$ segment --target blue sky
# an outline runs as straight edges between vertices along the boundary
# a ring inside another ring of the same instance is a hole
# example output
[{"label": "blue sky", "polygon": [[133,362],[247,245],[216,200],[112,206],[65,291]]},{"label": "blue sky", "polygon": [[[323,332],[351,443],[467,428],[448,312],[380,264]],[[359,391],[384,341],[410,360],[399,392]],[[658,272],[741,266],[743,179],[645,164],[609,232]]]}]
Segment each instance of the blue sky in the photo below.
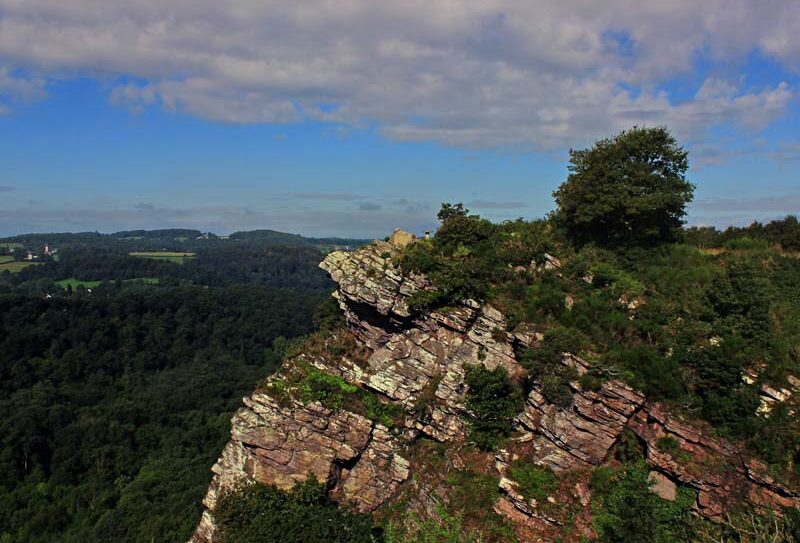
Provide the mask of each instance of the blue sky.
[{"label": "blue sky", "polygon": [[433,227],[439,202],[459,201],[492,220],[540,216],[552,209],[551,193],[566,176],[567,152],[634,124],[667,125],[690,150],[691,179],[698,187],[688,218],[692,224],[743,224],[800,211],[800,38],[800,1],[709,1],[701,7],[679,1],[670,7],[610,1],[603,10],[587,2],[488,2],[476,8],[447,2],[384,2],[380,7],[354,0],[296,6],[284,2],[140,0],[119,7],[97,0],[31,0],[24,2],[0,1],[0,236],[32,231],[111,231],[133,228],[188,227],[225,233],[241,229],[270,228],[310,235],[383,236],[397,226],[420,232]]}]

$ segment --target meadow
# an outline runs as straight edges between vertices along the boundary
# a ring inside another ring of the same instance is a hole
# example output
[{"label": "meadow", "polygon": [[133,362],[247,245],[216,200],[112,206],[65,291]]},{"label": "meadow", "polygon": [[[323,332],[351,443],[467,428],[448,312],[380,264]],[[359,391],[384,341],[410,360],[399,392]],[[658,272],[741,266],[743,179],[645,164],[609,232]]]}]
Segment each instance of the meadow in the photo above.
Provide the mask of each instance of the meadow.
[{"label": "meadow", "polygon": [[24,261],[14,261],[12,256],[0,256],[0,274],[6,271],[8,271],[12,273],[16,273],[27,267],[40,264],[41,263],[36,262]]},{"label": "meadow", "polygon": [[[68,278],[56,282],[56,285],[64,289],[70,287],[74,290],[81,286],[85,288],[94,288],[100,285],[103,282],[96,280],[92,281],[80,280],[76,278]],[[136,283],[134,284],[157,285],[161,281],[156,277],[142,277],[140,278],[135,278],[123,280],[123,283],[129,284]]]},{"label": "meadow", "polygon": [[142,258],[162,260],[182,264],[188,260],[195,257],[195,253],[189,252],[156,251],[149,251],[145,252],[133,252],[129,253],[130,256]]}]

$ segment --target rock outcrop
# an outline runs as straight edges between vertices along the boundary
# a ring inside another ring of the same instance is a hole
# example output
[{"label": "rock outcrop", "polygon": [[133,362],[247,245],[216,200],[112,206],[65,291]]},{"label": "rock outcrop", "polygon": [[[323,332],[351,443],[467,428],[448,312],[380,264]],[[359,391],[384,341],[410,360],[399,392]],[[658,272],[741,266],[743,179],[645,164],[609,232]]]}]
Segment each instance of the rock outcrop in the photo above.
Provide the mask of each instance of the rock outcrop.
[{"label": "rock outcrop", "polygon": [[687,424],[672,416],[659,403],[652,403],[632,417],[628,425],[644,444],[646,460],[653,469],[670,480],[694,489],[699,493],[695,508],[699,514],[712,520],[719,519],[732,501],[747,503],[760,510],[774,510],[783,507],[800,507],[800,493],[777,483],[767,472],[767,468],[755,460],[746,458],[732,445],[719,438],[713,438],[698,428]]},{"label": "rock outcrop", "polygon": [[334,411],[315,403],[304,405],[298,402],[282,405],[269,395],[257,392],[244,400],[245,406],[236,413],[231,422],[231,439],[212,469],[214,476],[203,503],[207,507],[192,542],[213,542],[214,525],[212,513],[220,494],[243,483],[258,482],[288,490],[311,475],[328,484],[336,497],[344,503],[353,503],[359,511],[371,511],[390,497],[398,485],[408,477],[408,462],[395,452],[395,438],[384,427],[350,411]]},{"label": "rock outcrop", "polygon": [[231,439],[213,469],[214,477],[204,501],[206,508],[192,542],[205,543],[214,541],[213,510],[220,494],[243,483],[258,482],[288,488],[312,475],[328,484],[333,497],[362,511],[371,511],[391,497],[398,485],[408,477],[409,464],[398,452],[400,443],[424,434],[438,441],[463,440],[466,431],[464,399],[466,391],[464,380],[467,366],[482,364],[491,369],[500,365],[513,375],[521,373],[501,312],[470,300],[446,312],[414,315],[408,304],[413,293],[432,288],[425,277],[401,274],[391,261],[403,245],[414,240],[397,231],[389,242],[378,241],[353,253],[334,252],[320,264],[340,286],[334,294],[342,309],[351,332],[369,354],[361,364],[345,358],[333,360],[312,356],[305,361],[326,372],[339,376],[402,406],[407,414],[402,432],[376,424],[362,416],[345,410],[333,411],[317,403],[306,405],[294,400],[287,406],[264,392],[254,393],[232,419]]},{"label": "rock outcrop", "polygon": [[[493,307],[470,300],[442,311],[416,312],[412,309],[414,294],[434,288],[424,276],[402,273],[394,262],[402,247],[415,241],[412,235],[397,231],[388,242],[379,241],[353,252],[333,252],[320,264],[339,286],[334,294],[363,357],[300,356],[287,362],[274,380],[279,379],[299,360],[402,408],[402,422],[391,429],[347,408],[329,409],[319,403],[274,397],[266,387],[251,395],[232,419],[231,438],[213,469],[214,477],[204,501],[206,508],[192,543],[213,543],[215,531],[213,511],[221,494],[243,483],[258,482],[288,488],[312,475],[326,483],[333,498],[358,510],[373,511],[409,485],[425,488],[425,481],[406,482],[414,468],[404,457],[407,446],[422,435],[443,443],[463,442],[467,429],[465,376],[468,366],[503,367],[513,376],[522,378],[524,371],[515,358],[514,343],[535,347],[543,336],[532,327],[519,327],[513,335],[507,332],[504,316]],[[695,506],[697,513],[712,519],[719,517],[732,494],[758,507],[800,506],[800,494],[775,482],[758,463],[744,459],[733,446],[669,415],[661,405],[647,402],[644,395],[619,380],[609,380],[596,390],[584,390],[578,382],[572,383],[573,401],[567,408],[550,404],[539,385],[534,385],[516,422],[518,431],[513,445],[524,458],[561,472],[588,471],[612,460],[614,448],[624,431],[633,432],[640,441],[658,492],[669,500],[679,484],[696,488],[699,497]],[[502,495],[494,508],[527,536],[542,527],[558,527],[561,520],[544,512],[520,494],[508,470],[508,458],[485,455],[485,469],[496,473]],[[591,534],[589,491],[584,478],[571,483],[571,497],[583,510],[584,534]],[[588,370],[588,362],[569,354],[563,360],[581,375]],[[665,437],[675,443],[668,453],[662,450]],[[557,268],[561,262],[550,256],[546,265]]]},{"label": "rock outcrop", "polygon": [[[573,403],[565,409],[548,402],[538,385],[533,387],[527,399],[524,412],[517,419],[522,430],[536,435],[534,442],[537,462],[557,470],[569,469],[600,465],[608,459],[609,452],[633,415],[641,408],[645,401],[643,395],[621,381],[613,380],[603,383],[599,391],[585,391],[576,383],[570,383],[573,393]],[[575,368],[580,376],[586,372],[589,364],[575,356],[565,356],[565,363]]]},{"label": "rock outcrop", "polygon": [[400,247],[390,242],[376,242],[370,246],[354,253],[332,253],[320,264],[340,286],[334,296],[339,302],[349,326],[358,339],[373,351],[361,371],[352,371],[350,376],[368,388],[400,403],[416,415],[408,423],[409,427],[440,441],[452,440],[464,436],[463,401],[466,390],[463,383],[467,366],[481,364],[490,369],[501,366],[514,376],[522,371],[514,356],[510,335],[505,332],[505,322],[501,313],[490,306],[467,300],[461,305],[446,312],[433,312],[415,315],[408,306],[414,293],[433,288],[426,278],[412,274],[404,276],[391,260]]}]

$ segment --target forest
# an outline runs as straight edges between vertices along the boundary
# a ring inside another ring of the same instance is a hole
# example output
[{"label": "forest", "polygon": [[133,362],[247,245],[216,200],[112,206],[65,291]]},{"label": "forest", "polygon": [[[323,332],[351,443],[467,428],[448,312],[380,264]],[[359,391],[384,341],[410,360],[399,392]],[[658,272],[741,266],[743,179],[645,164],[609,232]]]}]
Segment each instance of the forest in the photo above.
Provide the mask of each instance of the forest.
[{"label": "forest", "polygon": [[[322,254],[319,247],[298,236],[287,246],[265,235],[245,242],[183,242],[173,239],[195,232],[126,232],[124,236],[72,235],[21,236],[15,240],[40,250],[44,242],[58,248],[57,257],[15,273],[0,274],[0,538],[1,542],[186,541],[196,524],[213,463],[228,438],[230,416],[261,379],[275,370],[293,339],[313,331],[315,309],[329,296],[332,284],[317,266]],[[196,257],[183,263],[133,257],[130,251],[165,247],[196,253]],[[118,240],[132,235],[142,240]],[[57,282],[70,278],[66,288]]]}]

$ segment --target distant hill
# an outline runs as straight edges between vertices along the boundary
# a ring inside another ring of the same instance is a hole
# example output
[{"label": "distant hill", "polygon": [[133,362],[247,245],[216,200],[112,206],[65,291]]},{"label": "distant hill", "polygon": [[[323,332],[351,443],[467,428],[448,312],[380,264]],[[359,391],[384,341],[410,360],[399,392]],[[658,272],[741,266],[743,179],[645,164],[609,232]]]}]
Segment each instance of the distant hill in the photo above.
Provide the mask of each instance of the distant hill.
[{"label": "distant hill", "polygon": [[59,247],[74,245],[91,246],[122,246],[128,250],[164,249],[169,250],[196,250],[215,243],[235,245],[300,246],[313,246],[325,252],[341,248],[350,249],[359,247],[372,240],[330,237],[322,238],[310,238],[295,234],[263,229],[236,232],[227,237],[192,229],[157,229],[155,230],[127,230],[108,234],[96,232],[60,233],[32,233],[0,238],[0,244],[18,244],[24,247],[37,250],[46,244]]},{"label": "distant hill", "polygon": [[297,244],[308,244],[308,240],[300,235],[287,233],[266,229],[260,229],[251,231],[240,231],[232,233],[228,238],[232,240],[255,241],[268,242],[278,244],[286,244],[290,245]]},{"label": "distant hill", "polygon": [[122,238],[140,238],[151,239],[168,238],[172,239],[181,238],[194,239],[204,234],[201,231],[192,229],[159,229],[157,230],[139,230],[123,231],[110,234],[111,237]]}]

